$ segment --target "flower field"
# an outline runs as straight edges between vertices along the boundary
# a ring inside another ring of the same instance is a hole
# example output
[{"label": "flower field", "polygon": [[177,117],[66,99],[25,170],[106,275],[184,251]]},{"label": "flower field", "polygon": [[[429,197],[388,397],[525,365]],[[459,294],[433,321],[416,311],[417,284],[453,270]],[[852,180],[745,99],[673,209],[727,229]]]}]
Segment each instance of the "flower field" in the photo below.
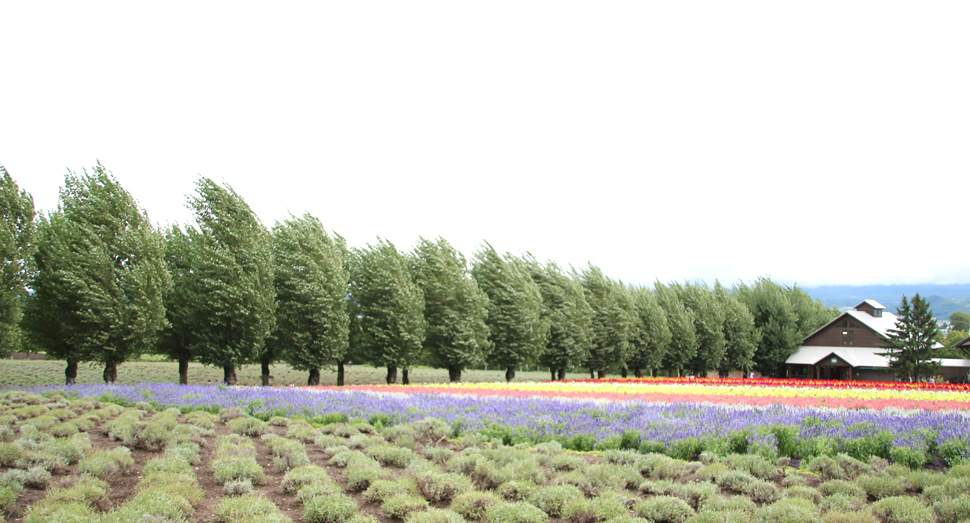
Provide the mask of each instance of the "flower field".
[{"label": "flower field", "polygon": [[0,393],[0,505],[10,520],[110,522],[147,518],[154,521],[422,523],[474,521],[592,523],[754,521],[958,522],[970,519],[970,410],[965,389],[921,384],[864,384],[850,389],[820,381],[661,379],[531,383],[275,388],[161,384],[49,386]]},{"label": "flower field", "polygon": [[[885,409],[956,410],[970,411],[970,392],[966,390],[967,385],[890,383],[884,382],[843,382],[791,380],[675,379],[662,378],[658,379],[604,380],[579,380],[566,382],[459,384],[408,386],[363,385],[350,388],[361,391],[518,397],[537,397],[610,401],[634,401],[676,403],[693,402],[730,405],[767,406],[775,404],[794,407],[821,407],[881,410]],[[845,385],[851,383],[860,384],[859,388],[850,388]]]}]

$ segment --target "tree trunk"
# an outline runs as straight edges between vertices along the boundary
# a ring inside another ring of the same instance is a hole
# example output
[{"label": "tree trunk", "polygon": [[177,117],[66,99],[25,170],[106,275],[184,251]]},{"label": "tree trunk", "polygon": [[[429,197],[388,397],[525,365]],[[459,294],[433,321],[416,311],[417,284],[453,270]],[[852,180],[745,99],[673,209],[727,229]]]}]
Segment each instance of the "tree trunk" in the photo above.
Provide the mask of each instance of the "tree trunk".
[{"label": "tree trunk", "polygon": [[228,365],[223,367],[224,373],[224,383],[231,386],[236,384],[237,380],[236,369],[234,365]]},{"label": "tree trunk", "polygon": [[337,363],[337,371],[336,386],[344,386],[345,369],[343,361]]},{"label": "tree trunk", "polygon": [[395,384],[397,381],[397,376],[398,370],[396,366],[387,366],[386,384]]},{"label": "tree trunk", "polygon": [[515,378],[515,366],[508,366],[506,372],[505,377],[507,382],[512,382]]},{"label": "tree trunk", "polygon": [[560,368],[558,371],[558,378],[561,382],[562,381],[565,379],[565,368]]},{"label": "tree trunk", "polygon": [[409,380],[409,369],[405,368],[403,369],[402,370],[402,384],[405,385],[409,385],[410,381]]},{"label": "tree trunk", "polygon": [[103,372],[103,378],[105,383],[114,384],[117,380],[117,367],[118,363],[115,361],[110,361],[105,363],[105,368]]},{"label": "tree trunk", "polygon": [[591,367],[590,370],[590,379],[595,379],[595,372]]},{"label": "tree trunk", "polygon": [[637,378],[643,378],[642,368],[636,367],[634,369],[634,376]]},{"label": "tree trunk", "polygon": [[179,385],[187,385],[188,381],[188,370],[189,360],[186,358],[179,358]]},{"label": "tree trunk", "polygon": [[554,368],[550,367],[551,379],[551,381],[556,381],[556,371]]},{"label": "tree trunk", "polygon": [[627,378],[627,372],[628,372],[626,367],[623,367],[621,370],[621,377],[623,378]]},{"label": "tree trunk", "polygon": [[462,370],[460,366],[454,365],[450,365],[452,366],[448,366],[449,378],[450,382],[461,382],[461,374]]},{"label": "tree trunk", "polygon": [[272,377],[270,374],[270,359],[265,355],[261,360],[261,385],[265,387],[265,386],[269,386]]},{"label": "tree trunk", "polygon": [[597,379],[601,379],[605,378],[606,373],[602,370],[598,370],[597,373]]},{"label": "tree trunk", "polygon": [[66,385],[74,385],[76,381],[77,376],[78,362],[75,360],[69,358],[67,361],[67,365],[65,371],[65,381]]},{"label": "tree trunk", "polygon": [[313,369],[309,371],[308,386],[319,386],[320,382],[320,369]]}]

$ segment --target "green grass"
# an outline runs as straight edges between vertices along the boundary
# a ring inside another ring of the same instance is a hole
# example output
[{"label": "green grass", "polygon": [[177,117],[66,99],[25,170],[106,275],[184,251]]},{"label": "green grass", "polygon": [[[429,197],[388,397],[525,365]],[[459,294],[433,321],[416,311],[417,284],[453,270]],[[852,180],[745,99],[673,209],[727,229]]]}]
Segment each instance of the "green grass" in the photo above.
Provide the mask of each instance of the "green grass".
[{"label": "green grass", "polygon": [[[58,360],[0,360],[0,386],[39,386],[63,383],[66,362]],[[178,383],[178,363],[173,362],[132,361],[118,366],[118,384],[157,383]],[[345,384],[350,385],[385,383],[386,369],[362,365],[351,365],[346,367]],[[271,366],[272,386],[305,386],[309,374],[294,369],[282,363]],[[189,383],[220,383],[223,377],[222,369],[193,362],[189,366]],[[447,369],[434,369],[421,367],[410,370],[409,377],[411,384],[448,382]],[[467,370],[462,373],[462,382],[505,382],[504,370]],[[82,363],[78,368],[77,383],[103,383],[102,367]],[[261,384],[259,365],[246,365],[237,369],[238,384],[253,386]],[[518,370],[516,374],[516,381],[545,381],[550,379],[549,371],[528,371]],[[322,369],[320,385],[336,385],[336,370]],[[588,373],[567,373],[566,379],[579,379],[588,378]]]}]

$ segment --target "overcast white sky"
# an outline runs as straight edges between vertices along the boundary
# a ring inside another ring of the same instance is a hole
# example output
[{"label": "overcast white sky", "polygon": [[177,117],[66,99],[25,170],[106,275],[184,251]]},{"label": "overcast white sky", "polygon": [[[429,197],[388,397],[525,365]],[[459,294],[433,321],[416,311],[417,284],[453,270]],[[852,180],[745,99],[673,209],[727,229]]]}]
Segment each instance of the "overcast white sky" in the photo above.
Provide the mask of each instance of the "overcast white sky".
[{"label": "overcast white sky", "polygon": [[356,246],[384,236],[406,251],[418,238],[443,236],[469,257],[486,239],[501,251],[528,252],[564,265],[594,263],[610,276],[630,282],[719,279],[727,284],[764,275],[797,284],[968,283],[967,198],[970,178],[970,2],[744,1],[392,1],[335,2],[5,2],[0,5],[0,162],[44,211],[53,210],[67,169],[80,171],[100,160],[159,224],[192,220],[185,203],[200,175],[232,185],[269,227],[289,214],[312,213]]}]

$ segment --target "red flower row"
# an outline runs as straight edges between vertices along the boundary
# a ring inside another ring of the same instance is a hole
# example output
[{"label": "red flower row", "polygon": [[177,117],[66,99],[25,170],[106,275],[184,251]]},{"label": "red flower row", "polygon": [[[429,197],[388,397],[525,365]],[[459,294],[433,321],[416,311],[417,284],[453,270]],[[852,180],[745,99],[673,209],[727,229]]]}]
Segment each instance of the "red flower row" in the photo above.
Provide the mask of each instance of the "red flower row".
[{"label": "red flower row", "polygon": [[798,379],[758,378],[754,379],[744,378],[717,378],[659,377],[657,378],[622,378],[570,380],[579,383],[587,382],[596,383],[620,383],[677,384],[697,384],[711,386],[788,387],[835,389],[909,390],[921,390],[970,392],[970,384],[935,383],[915,382],[894,382],[851,380],[822,380]]}]

